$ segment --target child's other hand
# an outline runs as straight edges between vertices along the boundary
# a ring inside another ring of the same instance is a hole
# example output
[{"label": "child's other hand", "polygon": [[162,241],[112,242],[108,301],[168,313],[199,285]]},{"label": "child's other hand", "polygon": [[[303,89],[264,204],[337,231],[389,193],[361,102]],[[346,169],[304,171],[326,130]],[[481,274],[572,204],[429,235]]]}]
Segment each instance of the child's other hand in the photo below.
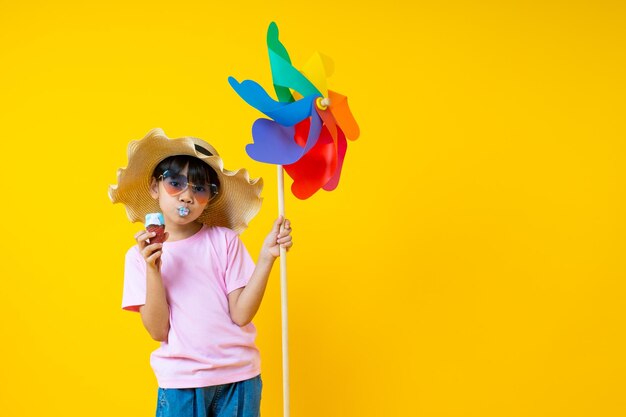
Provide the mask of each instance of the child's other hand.
[{"label": "child's other hand", "polygon": [[[146,229],[138,232],[135,236],[140,252],[146,262],[147,266],[160,270],[163,243],[156,243],[150,244],[147,240],[156,236],[156,232],[148,232]],[[165,232],[165,241],[169,237],[169,233]]]},{"label": "child's other hand", "polygon": [[280,248],[281,246],[288,250],[293,246],[293,243],[291,233],[291,222],[287,219],[283,221],[283,217],[281,215],[274,223],[272,229],[265,239],[261,252],[261,254],[270,257],[271,260],[280,256]]}]

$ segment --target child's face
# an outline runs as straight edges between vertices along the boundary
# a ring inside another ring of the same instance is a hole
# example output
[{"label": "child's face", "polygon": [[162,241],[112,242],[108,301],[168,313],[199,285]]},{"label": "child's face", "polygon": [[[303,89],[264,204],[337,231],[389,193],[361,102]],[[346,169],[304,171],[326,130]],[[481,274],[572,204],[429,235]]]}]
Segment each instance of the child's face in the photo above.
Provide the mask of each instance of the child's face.
[{"label": "child's face", "polygon": [[[153,177],[150,189],[151,194],[153,198],[157,199],[165,220],[166,226],[172,223],[182,225],[194,222],[203,212],[209,202],[202,193],[197,193],[199,184],[189,184],[185,189],[184,184],[187,183],[188,166],[186,165],[174,182],[169,181],[167,185],[162,177],[159,181]],[[179,188],[172,188],[172,184]]]}]

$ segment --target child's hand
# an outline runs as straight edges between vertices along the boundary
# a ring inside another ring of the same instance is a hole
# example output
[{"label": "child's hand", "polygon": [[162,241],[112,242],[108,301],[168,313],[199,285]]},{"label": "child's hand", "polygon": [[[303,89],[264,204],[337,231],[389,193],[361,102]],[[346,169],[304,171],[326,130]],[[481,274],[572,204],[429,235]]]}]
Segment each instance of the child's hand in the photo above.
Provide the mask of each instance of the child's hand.
[{"label": "child's hand", "polygon": [[261,251],[262,256],[265,255],[272,260],[280,256],[280,248],[281,246],[289,250],[293,245],[291,233],[291,225],[288,219],[283,222],[283,217],[281,215],[274,223],[272,230],[267,236],[263,244]]},{"label": "child's hand", "polygon": [[[141,254],[146,262],[147,266],[160,270],[161,262],[162,249],[163,243],[156,243],[150,244],[148,240],[156,236],[156,232],[150,232],[143,230],[134,235],[136,240]],[[169,233],[165,232],[165,241],[169,237]]]}]

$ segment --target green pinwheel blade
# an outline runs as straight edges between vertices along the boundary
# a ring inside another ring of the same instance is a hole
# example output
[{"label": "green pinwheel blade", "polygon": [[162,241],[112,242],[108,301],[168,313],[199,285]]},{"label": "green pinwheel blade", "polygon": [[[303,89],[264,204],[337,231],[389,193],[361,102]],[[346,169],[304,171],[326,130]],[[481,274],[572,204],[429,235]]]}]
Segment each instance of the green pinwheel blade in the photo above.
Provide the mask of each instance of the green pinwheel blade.
[{"label": "green pinwheel blade", "polygon": [[322,96],[320,92],[307,78],[292,65],[287,51],[283,44],[279,41],[279,32],[276,23],[272,22],[268,28],[267,39],[267,44],[274,87],[279,101],[284,102],[289,102],[294,101],[290,88],[305,96],[315,95]]},{"label": "green pinwheel blade", "polygon": [[[289,64],[291,64],[289,55],[285,47],[278,39],[278,28],[275,22],[271,22],[267,34],[267,43],[268,51],[270,54],[270,65],[272,69],[272,74],[274,79],[273,60],[272,53],[279,58],[285,61]],[[294,100],[289,88],[274,84],[274,88],[279,102],[293,102]]]}]

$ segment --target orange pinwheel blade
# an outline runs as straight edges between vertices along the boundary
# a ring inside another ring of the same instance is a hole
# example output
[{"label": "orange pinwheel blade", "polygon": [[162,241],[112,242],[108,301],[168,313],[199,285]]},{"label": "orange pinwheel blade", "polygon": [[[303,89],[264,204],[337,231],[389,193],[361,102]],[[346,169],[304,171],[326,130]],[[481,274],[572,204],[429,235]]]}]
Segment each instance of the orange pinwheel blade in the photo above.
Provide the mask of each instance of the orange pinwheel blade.
[{"label": "orange pinwheel blade", "polygon": [[359,136],[360,130],[358,125],[348,106],[347,97],[335,92],[329,90],[330,109],[333,114],[337,124],[341,129],[349,140],[356,140]]}]

